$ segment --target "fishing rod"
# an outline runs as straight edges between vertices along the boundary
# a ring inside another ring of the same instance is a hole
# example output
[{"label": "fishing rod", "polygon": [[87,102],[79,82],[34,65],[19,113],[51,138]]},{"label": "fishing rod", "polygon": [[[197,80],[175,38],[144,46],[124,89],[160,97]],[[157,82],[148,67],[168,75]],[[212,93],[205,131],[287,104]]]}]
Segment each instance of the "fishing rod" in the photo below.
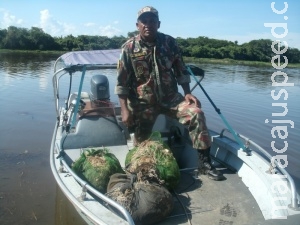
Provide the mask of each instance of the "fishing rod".
[{"label": "fishing rod", "polygon": [[[187,65],[187,69],[194,79],[205,95],[214,108],[217,113],[218,113],[225,124],[229,131],[233,136],[236,141],[247,155],[250,155],[249,149],[243,144],[241,140],[238,136],[238,133],[236,133],[227,121],[221,112],[222,111],[218,108],[217,107],[207,93],[203,87],[200,83],[200,82],[203,78],[204,74],[200,75],[202,76],[202,79],[198,80],[194,74],[192,70],[190,65]],[[193,65],[193,70],[204,71],[201,69]]]}]

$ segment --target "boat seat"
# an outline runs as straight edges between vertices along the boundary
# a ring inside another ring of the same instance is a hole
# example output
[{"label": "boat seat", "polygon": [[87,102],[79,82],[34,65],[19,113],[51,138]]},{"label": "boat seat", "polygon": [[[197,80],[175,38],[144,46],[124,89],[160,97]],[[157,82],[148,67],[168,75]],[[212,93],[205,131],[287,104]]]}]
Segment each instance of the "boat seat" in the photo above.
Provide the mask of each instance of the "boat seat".
[{"label": "boat seat", "polygon": [[115,146],[126,145],[127,143],[125,136],[124,131],[119,125],[117,120],[115,116],[109,116],[105,117],[101,116],[85,116],[78,120],[76,127],[75,132],[66,133],[62,134],[61,143],[63,149],[74,149],[78,148],[99,147],[104,147]]}]

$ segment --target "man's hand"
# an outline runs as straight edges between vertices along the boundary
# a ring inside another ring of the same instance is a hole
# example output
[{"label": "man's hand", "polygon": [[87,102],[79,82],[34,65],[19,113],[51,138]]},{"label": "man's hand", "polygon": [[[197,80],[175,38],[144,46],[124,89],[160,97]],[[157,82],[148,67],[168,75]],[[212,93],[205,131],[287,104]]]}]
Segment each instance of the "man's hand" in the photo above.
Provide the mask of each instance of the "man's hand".
[{"label": "man's hand", "polygon": [[133,117],[131,111],[128,109],[127,104],[127,96],[125,95],[119,95],[118,94],[121,108],[121,111],[122,121],[125,126],[127,126],[127,128],[132,127],[134,124]]},{"label": "man's hand", "polygon": [[180,85],[182,86],[185,96],[185,101],[189,104],[196,104],[194,105],[198,107],[201,108],[201,104],[199,100],[193,95],[191,94],[190,90],[189,83],[184,83]]},{"label": "man's hand", "polygon": [[122,121],[125,126],[130,127],[134,125],[133,120],[133,118],[131,112],[126,108],[122,108],[121,111]]},{"label": "man's hand", "polygon": [[201,104],[200,102],[194,95],[190,94],[186,94],[185,97],[185,102],[186,100],[189,104],[193,104],[194,103],[197,107],[201,108]]}]

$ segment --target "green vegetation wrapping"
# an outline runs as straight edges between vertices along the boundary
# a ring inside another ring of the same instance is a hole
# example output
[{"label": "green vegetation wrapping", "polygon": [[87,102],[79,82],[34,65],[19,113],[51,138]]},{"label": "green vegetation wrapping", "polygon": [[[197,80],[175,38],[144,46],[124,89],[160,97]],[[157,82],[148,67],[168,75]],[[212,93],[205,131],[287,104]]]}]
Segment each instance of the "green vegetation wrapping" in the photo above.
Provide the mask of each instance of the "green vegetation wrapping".
[{"label": "green vegetation wrapping", "polygon": [[150,138],[131,150],[126,156],[125,163],[127,171],[131,173],[142,173],[146,176],[153,177],[151,174],[154,170],[160,180],[164,182],[167,188],[171,189],[176,187],[179,181],[180,177],[180,173],[178,165],[171,151],[167,145],[163,141],[159,132],[153,132]]},{"label": "green vegetation wrapping", "polygon": [[105,149],[96,149],[98,150],[93,149],[87,150],[81,154],[80,158],[73,163],[72,169],[81,177],[87,181],[96,189],[105,194],[110,177],[110,176],[116,173],[124,173],[119,161],[113,153],[109,153],[108,149],[104,148]]}]

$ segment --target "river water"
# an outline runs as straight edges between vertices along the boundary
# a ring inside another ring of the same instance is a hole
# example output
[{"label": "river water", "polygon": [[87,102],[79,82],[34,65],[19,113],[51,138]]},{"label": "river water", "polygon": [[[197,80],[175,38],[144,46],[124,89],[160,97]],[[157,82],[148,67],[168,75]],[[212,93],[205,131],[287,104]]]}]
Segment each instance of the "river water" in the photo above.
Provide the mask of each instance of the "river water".
[{"label": "river water", "polygon": [[[0,224],[4,225],[41,224],[54,225],[63,224],[83,224],[81,220],[75,211],[62,194],[56,184],[52,175],[49,163],[49,150],[56,117],[52,85],[52,78],[53,66],[58,54],[0,53],[0,177]],[[235,131],[248,137],[266,149],[272,156],[285,157],[288,164],[287,169],[295,181],[299,194],[300,188],[300,168],[299,164],[300,156],[300,69],[282,69],[287,74],[289,86],[272,86],[271,76],[276,71],[270,64],[269,68],[261,67],[233,65],[199,64],[201,68],[205,70],[205,78],[201,83],[212,100]],[[226,126],[198,86],[193,92],[201,100],[202,108],[206,115],[209,128],[216,131],[220,131]],[[111,69],[102,71],[109,77],[111,88],[111,100],[117,103],[117,99],[113,92],[116,71]],[[283,153],[275,153],[274,149],[282,149],[287,145],[287,150]],[[285,82],[282,76],[276,76],[275,81],[279,83]],[[275,126],[282,126],[280,135],[276,130]],[[272,148],[272,141],[276,142]],[[196,83],[193,80],[191,87]]]}]

